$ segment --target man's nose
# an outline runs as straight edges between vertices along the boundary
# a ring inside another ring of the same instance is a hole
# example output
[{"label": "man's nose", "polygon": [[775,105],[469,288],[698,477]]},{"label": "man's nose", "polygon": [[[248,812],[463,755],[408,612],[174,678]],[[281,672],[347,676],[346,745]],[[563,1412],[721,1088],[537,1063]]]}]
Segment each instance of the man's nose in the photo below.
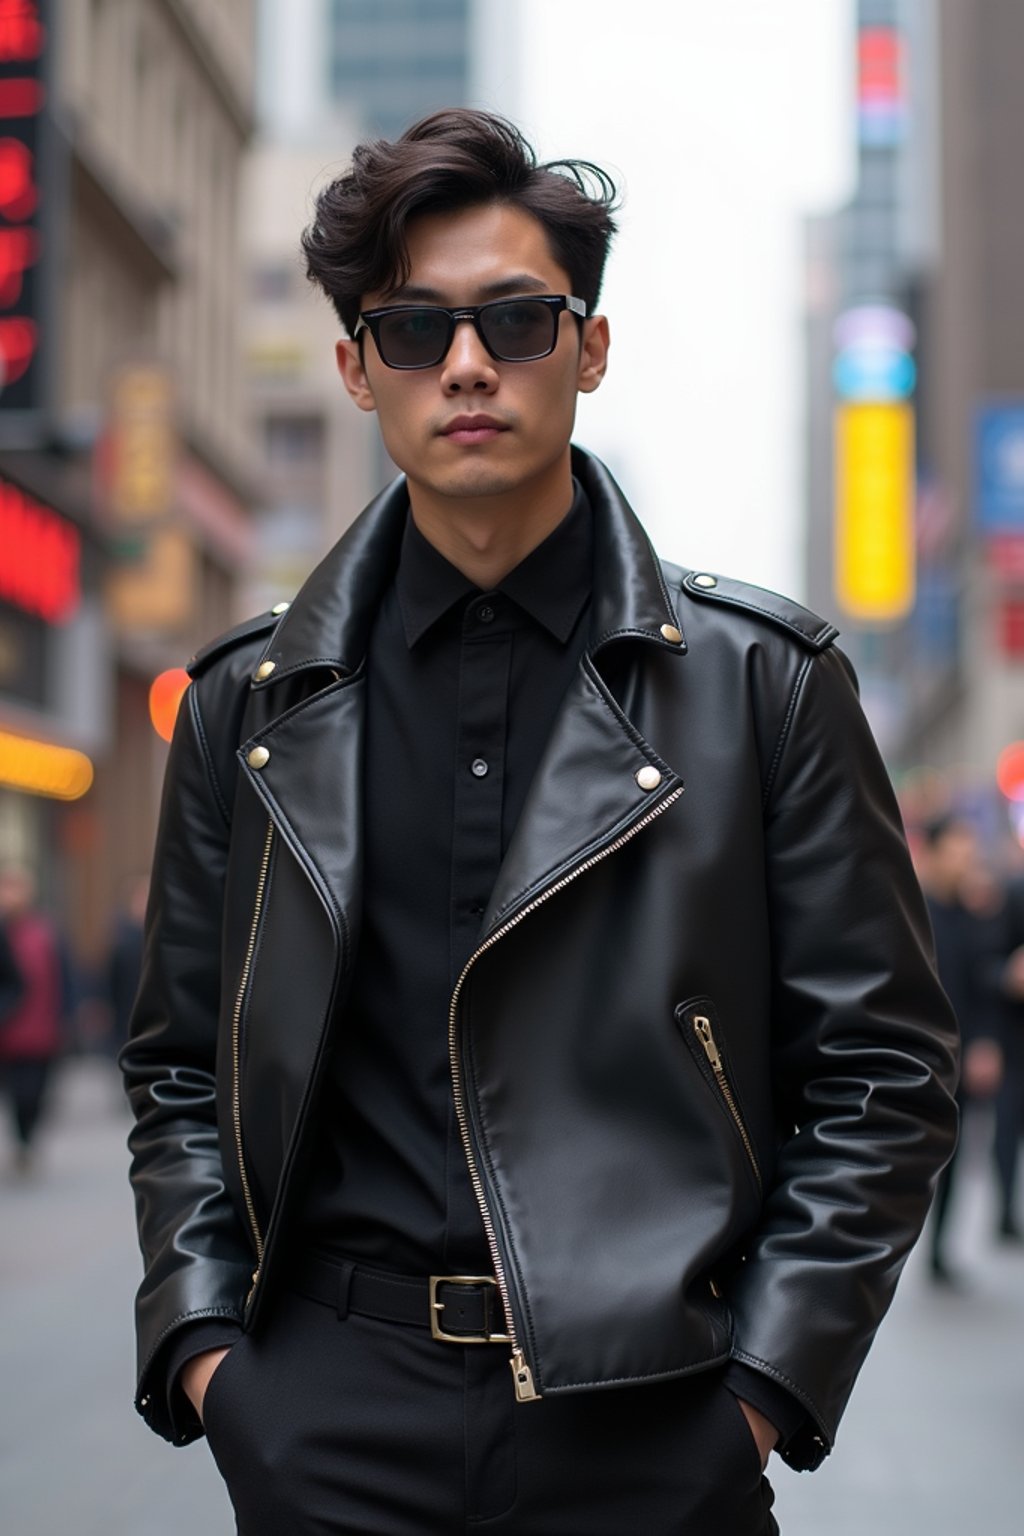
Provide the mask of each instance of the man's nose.
[{"label": "man's nose", "polygon": [[461,390],[490,391],[497,387],[498,376],[494,361],[486,350],[474,324],[468,319],[456,320],[452,344],[444,361],[442,380],[443,387],[453,393]]}]

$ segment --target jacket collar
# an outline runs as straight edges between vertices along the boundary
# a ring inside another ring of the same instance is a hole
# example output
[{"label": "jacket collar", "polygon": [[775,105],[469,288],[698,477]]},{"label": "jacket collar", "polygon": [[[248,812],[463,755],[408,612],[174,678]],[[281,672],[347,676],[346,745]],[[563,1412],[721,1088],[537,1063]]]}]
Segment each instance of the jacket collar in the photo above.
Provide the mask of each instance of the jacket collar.
[{"label": "jacket collar", "polygon": [[[270,638],[260,661],[274,663],[265,679],[253,684],[260,689],[296,671],[324,667],[349,676],[362,666],[371,623],[398,562],[409,502],[404,475],[387,487],[365,509],[310,576]],[[573,446],[572,468],[590,500],[594,519],[594,604],[592,652],[612,640],[630,637],[652,641],[678,651],[686,648],[660,565],[647,536],[607,468],[591,454]]]}]

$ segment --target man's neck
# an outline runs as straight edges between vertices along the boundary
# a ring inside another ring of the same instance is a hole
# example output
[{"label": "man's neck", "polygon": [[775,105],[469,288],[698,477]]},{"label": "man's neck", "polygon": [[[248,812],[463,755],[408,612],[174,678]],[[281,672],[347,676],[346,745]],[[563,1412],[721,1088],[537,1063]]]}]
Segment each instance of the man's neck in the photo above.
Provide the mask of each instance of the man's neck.
[{"label": "man's neck", "polygon": [[475,498],[443,498],[411,483],[409,488],[412,517],[419,531],[451,564],[483,591],[492,589],[556,529],[573,505],[572,478],[567,466],[565,475],[549,486],[527,489],[517,488],[513,494]]}]

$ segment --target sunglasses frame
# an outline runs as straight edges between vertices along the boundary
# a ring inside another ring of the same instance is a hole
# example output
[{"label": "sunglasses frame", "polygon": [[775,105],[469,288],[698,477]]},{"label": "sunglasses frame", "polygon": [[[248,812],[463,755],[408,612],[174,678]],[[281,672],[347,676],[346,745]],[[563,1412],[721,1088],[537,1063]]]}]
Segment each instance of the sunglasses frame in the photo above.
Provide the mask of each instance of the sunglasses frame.
[{"label": "sunglasses frame", "polygon": [[[416,371],[439,366],[446,358],[454,339],[457,324],[467,320],[471,323],[490,358],[503,363],[533,362],[551,355],[558,342],[558,316],[566,310],[581,320],[586,319],[587,309],[585,301],[571,295],[548,295],[524,294],[490,301],[482,305],[453,308],[421,304],[389,306],[361,312],[352,338],[361,342],[362,335],[368,330],[372,336],[381,362],[387,367],[401,371]],[[552,342],[544,351],[521,358],[502,357],[488,341],[483,331],[480,319],[481,314],[498,306],[525,302],[541,303],[552,312]],[[448,333],[439,356],[429,363],[392,363],[383,355],[380,339],[380,327],[385,318],[398,314],[423,312],[446,316],[448,324]]]}]

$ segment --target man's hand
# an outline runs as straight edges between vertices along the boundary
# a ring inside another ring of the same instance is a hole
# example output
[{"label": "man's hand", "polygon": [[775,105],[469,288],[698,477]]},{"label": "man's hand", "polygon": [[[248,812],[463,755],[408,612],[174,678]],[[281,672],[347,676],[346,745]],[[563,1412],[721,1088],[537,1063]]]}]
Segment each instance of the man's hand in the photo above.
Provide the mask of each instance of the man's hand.
[{"label": "man's hand", "polygon": [[766,1466],[770,1454],[779,1439],[779,1433],[775,1426],[755,1407],[741,1398],[736,1399],[747,1421],[761,1457],[762,1472]]},{"label": "man's hand", "polygon": [[188,1361],[181,1369],[180,1380],[182,1388],[202,1422],[203,1418],[203,1405],[210,1380],[223,1359],[229,1352],[229,1348],[217,1348],[200,1353]]}]

